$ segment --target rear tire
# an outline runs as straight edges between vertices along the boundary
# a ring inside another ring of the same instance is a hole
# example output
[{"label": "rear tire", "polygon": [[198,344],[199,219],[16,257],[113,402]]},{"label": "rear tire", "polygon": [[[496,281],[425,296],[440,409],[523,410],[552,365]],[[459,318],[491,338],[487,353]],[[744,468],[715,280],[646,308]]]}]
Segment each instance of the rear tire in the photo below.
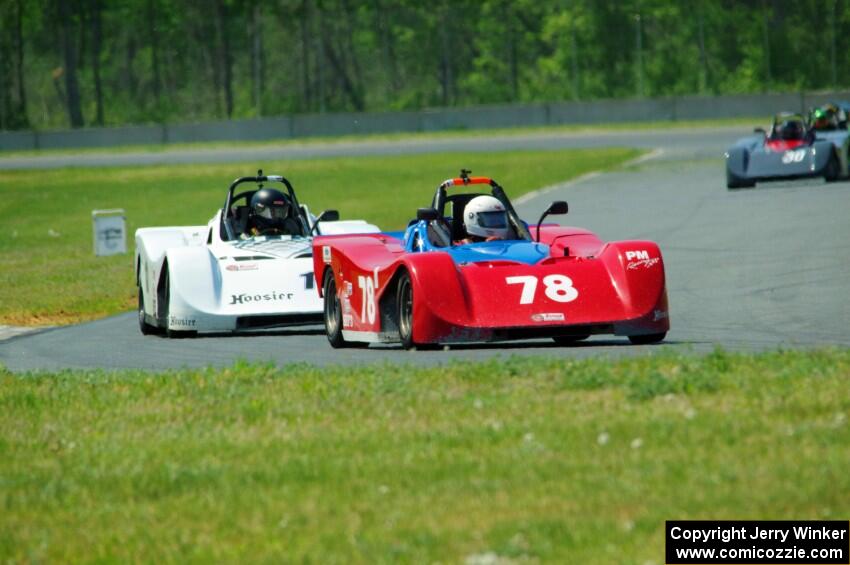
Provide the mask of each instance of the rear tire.
[{"label": "rear tire", "polygon": [[827,165],[825,169],[824,176],[825,182],[834,182],[839,179],[840,170],[840,166],[839,161],[837,157],[834,152],[833,152]]},{"label": "rear tire", "polygon": [[197,331],[185,330],[176,330],[168,328],[168,324],[171,317],[170,312],[170,280],[169,271],[166,269],[164,287],[165,287],[164,296],[165,328],[165,333],[168,338],[173,339],[178,339],[189,338],[197,336]]},{"label": "rear tire", "polygon": [[582,335],[575,335],[553,336],[553,340],[557,345],[562,346],[568,346],[573,345],[578,342],[588,339],[590,336],[590,334],[586,334]]},{"label": "rear tire", "polygon": [[152,325],[147,323],[145,316],[144,303],[144,295],[141,286],[139,286],[138,293],[138,319],[140,331],[144,335],[150,335],[158,333],[158,328]]},{"label": "rear tire", "polygon": [[342,320],[341,307],[332,270],[328,269],[325,273],[323,283],[323,292],[324,302],[323,315],[325,328],[327,337],[330,344],[333,348],[345,348],[360,345],[349,342],[343,338],[342,329]]},{"label": "rear tire", "polygon": [[627,337],[633,345],[643,345],[656,343],[660,342],[665,339],[667,331],[661,333],[653,334],[631,335]]},{"label": "rear tire", "polygon": [[409,350],[415,347],[416,344],[413,339],[413,323],[414,319],[413,308],[413,292],[411,280],[409,275],[405,270],[399,278],[397,289],[398,322],[399,338],[403,347]]}]

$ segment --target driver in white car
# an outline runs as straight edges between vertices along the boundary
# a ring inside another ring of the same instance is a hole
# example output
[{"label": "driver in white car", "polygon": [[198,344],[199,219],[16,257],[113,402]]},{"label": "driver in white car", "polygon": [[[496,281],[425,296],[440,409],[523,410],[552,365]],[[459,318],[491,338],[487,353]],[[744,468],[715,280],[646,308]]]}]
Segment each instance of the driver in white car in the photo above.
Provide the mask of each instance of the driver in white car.
[{"label": "driver in white car", "polygon": [[250,209],[245,232],[241,235],[242,239],[246,239],[257,236],[302,235],[302,228],[296,219],[292,217],[292,206],[288,197],[279,191],[271,188],[262,188],[255,192],[250,201]]}]

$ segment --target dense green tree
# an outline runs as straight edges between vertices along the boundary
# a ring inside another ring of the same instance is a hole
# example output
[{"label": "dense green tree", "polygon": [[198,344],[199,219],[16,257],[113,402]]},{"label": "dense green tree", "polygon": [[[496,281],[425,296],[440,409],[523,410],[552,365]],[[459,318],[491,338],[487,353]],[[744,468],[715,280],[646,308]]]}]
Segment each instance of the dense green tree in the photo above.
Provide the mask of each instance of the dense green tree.
[{"label": "dense green tree", "polygon": [[26,108],[27,104],[24,83],[24,47],[23,36],[24,6],[22,0],[8,0],[0,4],[0,129],[15,129],[27,127],[29,123]]},{"label": "dense green tree", "polygon": [[309,112],[398,110],[440,106],[695,94],[748,93],[842,88],[850,84],[850,0],[553,0],[330,0],[0,0],[0,128],[51,127],[239,118]]}]

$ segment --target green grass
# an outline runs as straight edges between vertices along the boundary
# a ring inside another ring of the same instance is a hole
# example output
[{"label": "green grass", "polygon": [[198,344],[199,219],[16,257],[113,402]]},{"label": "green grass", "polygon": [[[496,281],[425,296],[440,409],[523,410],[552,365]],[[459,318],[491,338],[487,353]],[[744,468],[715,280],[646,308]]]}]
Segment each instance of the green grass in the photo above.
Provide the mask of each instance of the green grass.
[{"label": "green grass", "polygon": [[615,361],[512,358],[431,368],[383,366],[327,368],[238,364],[232,368],[148,373],[67,372],[17,376],[0,369],[0,561],[117,562],[301,562],[330,563],[432,562],[461,563],[473,555],[556,563],[663,563],[663,521],[670,519],[846,519],[850,501],[850,350],[798,351],[748,355],[717,352],[704,357],[662,351],[656,355]]},{"label": "green grass", "polygon": [[732,127],[752,128],[756,125],[765,125],[765,116],[758,117],[698,120],[621,122],[594,124],[580,124],[463,130],[458,129],[428,132],[408,132],[340,135],[336,136],[315,136],[299,138],[287,138],[265,141],[225,141],[161,144],[141,144],[106,147],[86,147],[70,149],[50,149],[15,151],[0,151],[0,158],[27,157],[53,155],[143,152],[154,153],[176,150],[229,149],[236,147],[241,149],[254,148],[297,146],[313,144],[415,140],[423,141],[464,137],[515,136],[532,134],[597,133],[642,130]]},{"label": "green grass", "polygon": [[[223,202],[229,182],[235,177],[253,174],[257,167],[241,164],[120,168],[0,172],[0,302],[0,323],[24,325],[61,324],[99,317],[135,308],[132,255],[103,258],[93,257],[91,217],[92,209],[121,208],[126,210],[130,250],[135,229],[148,226],[205,225]],[[338,208],[343,218],[364,218],[386,229],[402,229],[420,206],[428,205],[438,183],[457,174],[461,166],[498,179],[512,197],[595,170],[615,167],[641,153],[631,149],[604,149],[600,150],[518,151],[499,153],[462,153],[388,157],[337,158],[257,163],[268,173],[285,174],[293,183],[301,201],[317,212],[325,208]]]}]

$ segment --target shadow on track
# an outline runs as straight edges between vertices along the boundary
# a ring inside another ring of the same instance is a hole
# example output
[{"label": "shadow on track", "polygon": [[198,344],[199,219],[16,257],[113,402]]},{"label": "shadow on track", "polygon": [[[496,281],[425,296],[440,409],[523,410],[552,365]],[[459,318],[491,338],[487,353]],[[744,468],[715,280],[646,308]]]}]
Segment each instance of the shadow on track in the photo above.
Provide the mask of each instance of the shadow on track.
[{"label": "shadow on track", "polygon": [[[190,341],[208,338],[229,338],[233,339],[240,338],[267,337],[320,336],[326,335],[324,328],[318,327],[312,327],[300,328],[279,328],[264,330],[249,330],[234,332],[228,331],[199,333],[196,335],[178,338],[177,339]],[[154,339],[168,339],[164,332],[148,336]]]},{"label": "shadow on track", "polygon": [[[631,348],[660,347],[666,345],[683,345],[694,344],[699,342],[666,339],[659,343],[640,345],[631,344],[626,337],[619,339],[601,339],[577,342],[569,345],[561,345],[551,341],[528,341],[449,344],[422,347],[411,351],[430,353],[443,353],[446,346],[451,351],[475,351],[498,350],[502,351],[535,349],[556,350],[578,350],[582,349],[591,350],[604,347]],[[401,346],[394,344],[378,344],[368,348],[374,351],[402,351]]]}]

